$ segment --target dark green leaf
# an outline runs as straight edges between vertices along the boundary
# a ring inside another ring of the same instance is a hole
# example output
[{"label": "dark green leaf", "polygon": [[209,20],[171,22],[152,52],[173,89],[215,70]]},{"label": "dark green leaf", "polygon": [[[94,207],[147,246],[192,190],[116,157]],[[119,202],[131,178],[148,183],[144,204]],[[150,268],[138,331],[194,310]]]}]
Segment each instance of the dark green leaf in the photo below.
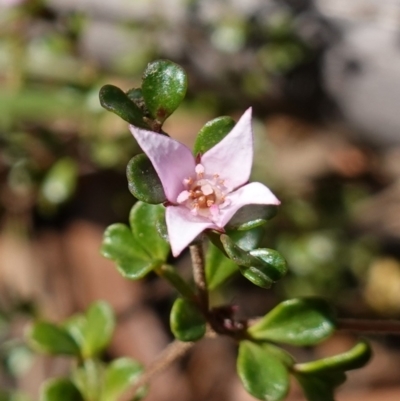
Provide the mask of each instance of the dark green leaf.
[{"label": "dark green leaf", "polygon": [[150,255],[153,260],[159,260],[160,262],[164,262],[168,256],[170,248],[168,243],[158,233],[156,225],[165,215],[165,208],[161,205],[152,205],[138,201],[131,210],[129,219],[134,238],[146,252]]},{"label": "dark green leaf", "polygon": [[260,226],[264,224],[271,219],[277,214],[278,206],[274,205],[246,205],[238,210],[228,223],[226,229],[244,230],[248,230]]},{"label": "dark green leaf", "polygon": [[131,230],[126,225],[117,223],[108,227],[104,233],[102,247],[101,249],[102,255],[116,262],[118,270],[124,277],[135,280],[143,277],[148,273],[157,265],[152,260],[150,256],[135,240]]},{"label": "dark green leaf", "polygon": [[204,336],[206,329],[206,323],[205,319],[196,305],[189,301],[184,299],[178,298],[173,305],[170,316],[170,322],[171,330],[175,337],[176,338],[182,341],[194,341],[198,340]]},{"label": "dark green leaf", "polygon": [[298,364],[294,366],[295,371],[304,374],[318,374],[331,371],[344,371],[361,368],[370,360],[372,351],[369,345],[366,341],[361,341],[352,348],[352,349],[344,353],[314,361],[306,363]]},{"label": "dark green leaf", "polygon": [[27,333],[27,337],[32,346],[42,352],[58,355],[71,355],[80,356],[80,350],[78,345],[70,334],[62,328],[47,322],[42,322],[35,322]]},{"label": "dark green leaf", "polygon": [[193,152],[195,155],[202,154],[213,147],[225,137],[232,129],[235,125],[235,121],[231,117],[223,116],[210,121],[205,124],[198,134],[195,142]]},{"label": "dark green leaf", "polygon": [[[138,362],[129,358],[119,358],[110,363],[106,370],[103,384],[103,388],[100,401],[116,401],[128,388],[134,384],[143,371],[143,366]],[[144,389],[142,389],[137,393],[144,396]]]},{"label": "dark green leaf", "polygon": [[155,204],[163,203],[166,199],[166,198],[162,184],[149,158],[144,154],[140,154],[133,157],[128,163],[126,172],[129,191],[138,199],[146,203]]},{"label": "dark green leaf", "polygon": [[329,337],[335,331],[335,317],[333,311],[328,303],[322,299],[314,298],[299,298],[285,301],[281,303],[272,310],[257,323],[250,327],[248,331],[252,338],[259,340],[274,341],[293,345],[302,346],[313,345]]},{"label": "dark green leaf", "polygon": [[253,396],[261,400],[272,401],[278,401],[284,399],[289,389],[289,376],[288,369],[279,357],[266,346],[256,344],[250,341],[241,341],[239,348],[239,353],[237,361],[237,368],[238,374],[246,390]]},{"label": "dark green leaf", "polygon": [[176,109],[182,101],[186,93],[187,87],[187,77],[185,71],[178,65],[168,60],[158,60],[148,64],[144,72],[142,82],[142,92],[147,107],[150,113],[158,122],[163,123]]},{"label": "dark green leaf", "polygon": [[47,381],[41,386],[40,393],[40,401],[83,401],[82,395],[75,386],[69,379],[65,378],[55,378]]},{"label": "dark green leaf", "polygon": [[104,85],[100,90],[99,96],[100,102],[103,108],[114,113],[120,117],[124,120],[135,126],[147,129],[150,127],[143,121],[143,116],[142,112],[134,102],[119,88],[115,86],[111,85]]},{"label": "dark green leaf", "polygon": [[[220,239],[220,234],[216,234],[212,232],[208,232],[208,235],[213,244],[208,249],[206,257],[206,270],[207,282],[210,290],[213,290],[223,283],[236,272],[238,271],[238,267],[236,263],[230,259],[228,257]],[[259,227],[252,230],[242,231],[232,231],[228,233],[229,237],[244,251],[249,251],[258,246],[264,232],[263,228]]]},{"label": "dark green leaf", "polygon": [[285,274],[287,270],[286,262],[276,251],[268,249],[257,249],[247,252],[237,245],[235,243],[229,236],[222,234],[220,239],[228,256],[240,267],[240,272],[248,279],[255,284],[264,288],[268,288]]},{"label": "dark green leaf", "polygon": [[305,375],[298,373],[295,374],[295,376],[302,388],[308,401],[335,401],[334,396],[334,392],[335,388],[342,384],[346,379],[346,375],[342,372],[332,372],[319,375]]}]

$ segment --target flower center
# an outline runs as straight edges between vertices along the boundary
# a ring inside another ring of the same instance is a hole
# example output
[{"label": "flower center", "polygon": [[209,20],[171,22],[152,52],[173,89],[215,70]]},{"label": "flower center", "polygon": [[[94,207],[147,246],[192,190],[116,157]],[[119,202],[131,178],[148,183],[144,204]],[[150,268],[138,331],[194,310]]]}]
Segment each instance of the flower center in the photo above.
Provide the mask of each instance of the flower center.
[{"label": "flower center", "polygon": [[220,209],[228,205],[228,201],[225,199],[225,195],[230,192],[226,186],[224,180],[220,179],[219,174],[210,175],[205,173],[204,165],[198,164],[195,166],[196,177],[189,177],[183,180],[183,183],[186,189],[180,193],[177,198],[177,203],[184,205],[189,208],[194,215],[199,215],[214,220],[219,215]]}]

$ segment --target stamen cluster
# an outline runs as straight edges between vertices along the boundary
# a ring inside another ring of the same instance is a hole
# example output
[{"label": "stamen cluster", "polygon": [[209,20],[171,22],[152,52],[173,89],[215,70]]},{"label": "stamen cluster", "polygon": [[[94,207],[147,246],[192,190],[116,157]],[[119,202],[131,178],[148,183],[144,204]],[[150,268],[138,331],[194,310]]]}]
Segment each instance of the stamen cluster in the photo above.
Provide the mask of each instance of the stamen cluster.
[{"label": "stamen cluster", "polygon": [[177,203],[184,205],[190,209],[193,215],[200,215],[208,218],[212,220],[218,216],[221,208],[228,205],[225,195],[231,191],[226,187],[224,179],[220,179],[219,174],[215,173],[212,175],[206,174],[204,166],[201,164],[197,164],[195,168],[196,177],[189,177],[184,179],[183,184],[186,189],[179,194],[177,198]]}]

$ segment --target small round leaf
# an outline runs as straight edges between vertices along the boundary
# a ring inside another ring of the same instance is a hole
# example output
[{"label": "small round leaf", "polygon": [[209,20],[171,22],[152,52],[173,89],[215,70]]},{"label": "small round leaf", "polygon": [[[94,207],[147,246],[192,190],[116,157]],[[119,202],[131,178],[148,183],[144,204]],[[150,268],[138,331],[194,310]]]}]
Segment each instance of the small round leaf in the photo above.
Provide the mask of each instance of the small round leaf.
[{"label": "small round leaf", "polygon": [[69,355],[80,356],[80,350],[78,345],[72,336],[64,329],[48,322],[39,321],[34,323],[28,331],[27,333],[27,337],[32,346],[42,352],[57,355]]},{"label": "small round leaf", "polygon": [[107,302],[103,301],[99,301],[92,304],[84,314],[75,315],[66,322],[64,327],[71,335],[80,346],[83,359],[84,358],[89,358],[97,355],[107,347],[111,339],[115,325],[115,319],[113,311]]},{"label": "small round leaf", "polygon": [[196,138],[193,151],[194,155],[203,154],[208,150],[215,146],[218,143],[229,133],[236,124],[234,120],[230,117],[226,116],[222,116],[207,122],[199,132]]},{"label": "small round leaf", "polygon": [[80,392],[70,380],[66,378],[55,378],[47,381],[41,386],[40,391],[40,401],[83,401],[83,398]]},{"label": "small round leaf", "polygon": [[[135,383],[143,371],[143,366],[138,362],[132,359],[124,357],[117,359],[110,363],[105,372],[103,383],[103,389],[101,394],[100,401],[115,401],[131,386]],[[141,388],[136,396],[135,400],[137,400],[140,394],[142,398],[145,394],[145,388]]]},{"label": "small round leaf", "polygon": [[159,204],[165,202],[166,198],[162,184],[149,158],[144,154],[140,154],[133,157],[128,163],[126,173],[128,181],[128,187],[130,192],[138,199],[144,202],[152,204]]},{"label": "small round leaf", "polygon": [[271,341],[289,344],[299,346],[305,346],[314,345],[329,337],[334,331],[336,326],[334,313],[331,307],[325,300],[317,298],[298,298],[285,301],[281,303],[273,309],[258,322],[249,328],[248,332],[253,339]]},{"label": "small round leaf", "polygon": [[268,401],[276,401],[283,400],[287,394],[289,389],[289,376],[288,369],[279,357],[267,347],[248,341],[241,341],[239,348],[239,352],[237,362],[237,368],[238,374],[245,388],[250,394],[258,399]]},{"label": "small round leaf", "polygon": [[224,234],[220,236],[221,242],[229,258],[239,265],[240,271],[245,277],[256,285],[264,288],[268,288],[285,274],[287,270],[286,263],[278,252],[268,249],[257,249],[247,252],[240,247],[227,235]]},{"label": "small round leaf", "polygon": [[176,338],[182,341],[194,341],[198,340],[204,336],[206,329],[206,321],[198,308],[191,302],[184,299],[178,298],[173,305],[170,316],[170,322],[171,330],[175,337]]},{"label": "small round leaf", "polygon": [[100,102],[103,108],[114,113],[120,117],[124,120],[135,126],[147,129],[150,127],[143,121],[143,116],[142,112],[136,104],[119,88],[115,86],[111,85],[104,85],[100,90],[99,96]]},{"label": "small round leaf", "polygon": [[168,257],[170,248],[168,243],[165,239],[161,237],[157,229],[157,225],[165,214],[165,210],[164,206],[145,203],[138,201],[131,210],[129,218],[130,224],[134,238],[146,252],[150,255],[153,260],[157,260],[163,263]]},{"label": "small round leaf", "polygon": [[142,92],[147,108],[154,119],[162,123],[173,113],[182,101],[186,93],[187,87],[187,77],[185,71],[178,65],[168,60],[158,60],[148,64],[143,74],[142,83]]},{"label": "small round leaf", "polygon": [[108,227],[104,233],[101,251],[103,256],[116,262],[119,271],[124,277],[135,280],[142,278],[153,269],[155,265],[150,256],[137,242],[134,237],[130,228],[123,224],[117,223]]}]

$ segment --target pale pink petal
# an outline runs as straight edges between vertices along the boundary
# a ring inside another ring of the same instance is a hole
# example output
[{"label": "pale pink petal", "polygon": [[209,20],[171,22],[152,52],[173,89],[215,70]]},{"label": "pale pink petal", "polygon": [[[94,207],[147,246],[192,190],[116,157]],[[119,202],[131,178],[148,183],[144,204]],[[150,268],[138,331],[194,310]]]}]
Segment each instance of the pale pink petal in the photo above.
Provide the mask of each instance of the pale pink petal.
[{"label": "pale pink petal", "polygon": [[194,175],[196,163],[192,154],[191,150],[179,142],[164,135],[138,128],[134,126],[130,125],[130,130],[141,148],[151,161],[162,183],[167,199],[172,202],[176,202],[179,194],[185,189],[183,183],[184,179]]},{"label": "pale pink petal", "polygon": [[192,214],[190,209],[183,206],[168,206],[166,209],[166,221],[169,240],[173,256],[177,257],[199,234],[208,228],[217,228],[213,222],[204,218]]},{"label": "pale pink petal", "polygon": [[274,205],[279,205],[280,201],[276,197],[265,185],[257,182],[252,182],[227,195],[225,200],[230,201],[229,206],[221,207],[220,209],[220,213],[216,222],[219,227],[224,227],[238,210],[245,205],[253,204]]},{"label": "pale pink petal", "polygon": [[246,183],[249,179],[251,171],[253,159],[253,136],[251,122],[251,117],[252,111],[250,107],[242,116],[230,133],[212,148],[205,153],[201,158],[201,162],[205,169],[206,174],[219,174],[222,179],[226,180],[226,185],[232,190]]}]

